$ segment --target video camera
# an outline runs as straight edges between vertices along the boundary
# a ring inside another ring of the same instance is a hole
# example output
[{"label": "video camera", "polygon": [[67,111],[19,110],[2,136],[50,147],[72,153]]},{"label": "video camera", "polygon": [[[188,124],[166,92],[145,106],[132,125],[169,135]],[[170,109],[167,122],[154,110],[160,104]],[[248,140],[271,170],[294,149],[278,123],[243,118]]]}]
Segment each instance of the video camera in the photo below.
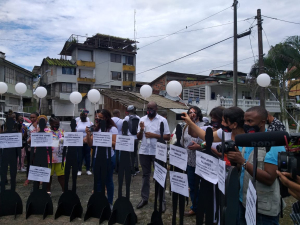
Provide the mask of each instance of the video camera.
[{"label": "video camera", "polygon": [[296,133],[294,134],[290,134],[290,143],[288,144],[286,138],[286,152],[282,152],[278,153],[278,170],[281,172],[286,172],[291,173],[294,180],[295,180],[297,175],[300,176],[300,133]]},{"label": "video camera", "polygon": [[[231,151],[235,151],[235,146],[236,146],[235,142],[231,140],[228,140],[224,142],[224,153],[226,154]],[[222,144],[221,144],[216,147],[216,148],[219,153],[222,153]]]}]

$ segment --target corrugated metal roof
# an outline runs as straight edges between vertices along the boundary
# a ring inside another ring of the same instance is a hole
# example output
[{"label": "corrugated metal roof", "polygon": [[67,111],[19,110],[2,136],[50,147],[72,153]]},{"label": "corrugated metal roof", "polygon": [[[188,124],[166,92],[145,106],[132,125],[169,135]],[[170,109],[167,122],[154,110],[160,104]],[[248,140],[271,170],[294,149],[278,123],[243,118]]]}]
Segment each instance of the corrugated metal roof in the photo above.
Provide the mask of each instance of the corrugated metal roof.
[{"label": "corrugated metal roof", "polygon": [[47,57],[48,58],[43,59],[51,66],[55,66],[70,67],[76,67],[76,64],[73,64],[71,61],[67,60],[59,59],[55,59]]},{"label": "corrugated metal roof", "polygon": [[145,101],[144,99],[139,93],[129,92],[121,90],[117,90],[105,89],[100,91],[100,93],[120,103],[125,106],[132,105],[134,105],[138,110],[142,110],[148,103],[148,102],[153,101],[157,103],[159,111],[161,109],[187,109],[187,107],[183,104],[176,102],[155,94],[153,94],[148,98]]}]

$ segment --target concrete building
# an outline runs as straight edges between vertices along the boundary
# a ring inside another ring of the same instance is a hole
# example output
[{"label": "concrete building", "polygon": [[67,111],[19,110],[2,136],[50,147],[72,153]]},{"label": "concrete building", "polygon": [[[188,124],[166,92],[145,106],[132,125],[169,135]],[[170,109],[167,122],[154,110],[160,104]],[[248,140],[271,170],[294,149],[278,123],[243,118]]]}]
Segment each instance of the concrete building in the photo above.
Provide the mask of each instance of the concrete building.
[{"label": "concrete building", "polygon": [[86,108],[93,112],[94,106],[89,101],[86,96],[89,90],[93,88],[100,89],[104,89],[108,88],[118,90],[126,90],[130,91],[135,90],[136,84],[136,60],[135,41],[129,39],[100,34],[93,35],[95,36],[85,38],[86,40],[80,43],[78,35],[71,35],[60,52],[61,59],[52,59],[48,57],[44,59],[40,68],[41,80],[40,85],[45,86],[48,91],[48,96],[43,101],[42,113],[43,112],[49,115],[52,113],[64,120],[69,120],[73,115],[73,111],[74,107],[69,100],[70,93],[74,91],[79,91],[84,98],[80,104],[75,106],[75,116],[79,115],[80,109]]},{"label": "concrete building", "polygon": [[[0,111],[6,112],[10,109],[15,112],[19,112],[26,111],[24,112],[33,111],[32,104],[32,99],[33,93],[32,86],[34,74],[31,72],[5,59],[5,53],[0,52],[0,81],[6,83],[8,87],[8,91],[0,97]],[[21,97],[15,90],[15,86],[19,81],[27,85],[27,90],[22,96],[22,102]]]}]

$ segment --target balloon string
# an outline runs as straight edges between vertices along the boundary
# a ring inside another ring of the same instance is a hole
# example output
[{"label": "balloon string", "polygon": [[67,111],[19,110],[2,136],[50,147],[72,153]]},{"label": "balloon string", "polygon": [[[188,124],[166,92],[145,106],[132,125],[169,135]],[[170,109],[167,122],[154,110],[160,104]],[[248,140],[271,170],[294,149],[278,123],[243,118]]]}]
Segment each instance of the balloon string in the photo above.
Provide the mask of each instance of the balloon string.
[{"label": "balloon string", "polygon": [[178,98],[185,104],[187,108],[189,108],[185,102],[179,97],[179,96],[178,94]]},{"label": "balloon string", "polygon": [[73,119],[75,116],[74,117],[75,112],[75,105],[74,103],[73,115]]},{"label": "balloon string", "polygon": [[39,97],[39,114],[41,114],[41,99]]}]

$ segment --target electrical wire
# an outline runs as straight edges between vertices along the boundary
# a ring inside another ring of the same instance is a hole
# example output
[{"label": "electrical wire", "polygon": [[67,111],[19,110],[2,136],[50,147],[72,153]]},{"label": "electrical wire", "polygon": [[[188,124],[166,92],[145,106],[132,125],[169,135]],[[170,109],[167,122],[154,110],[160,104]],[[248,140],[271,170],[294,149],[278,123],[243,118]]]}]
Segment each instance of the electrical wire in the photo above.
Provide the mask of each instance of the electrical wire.
[{"label": "electrical wire", "polygon": [[[210,71],[218,68],[230,65],[234,64],[233,63],[230,63],[216,67],[215,68],[202,71],[201,71],[197,73],[195,73],[196,75],[201,73]],[[247,58],[246,58],[236,61],[239,62],[243,61],[253,58],[252,56]]]},{"label": "electrical wire", "polygon": [[300,23],[296,22],[288,21],[276,18],[262,15],[264,17],[271,19],[280,21],[284,22],[289,23],[300,25]]},{"label": "electrical wire", "polygon": [[137,75],[153,70],[166,65],[174,62],[189,56],[201,51],[202,51],[213,46],[223,42],[232,38],[234,37],[232,36],[230,37],[229,37],[220,41],[210,45],[201,49],[188,54],[178,58],[170,61],[166,63],[160,65],[144,71],[136,74]]},{"label": "electrical wire", "polygon": [[179,30],[168,35],[166,35],[166,36],[155,41],[145,45],[139,48],[140,49],[155,43],[164,39],[179,32],[184,30],[201,22],[220,13],[232,7],[231,5],[230,7],[228,7],[220,11],[205,18],[190,25],[185,27],[185,28]]}]

